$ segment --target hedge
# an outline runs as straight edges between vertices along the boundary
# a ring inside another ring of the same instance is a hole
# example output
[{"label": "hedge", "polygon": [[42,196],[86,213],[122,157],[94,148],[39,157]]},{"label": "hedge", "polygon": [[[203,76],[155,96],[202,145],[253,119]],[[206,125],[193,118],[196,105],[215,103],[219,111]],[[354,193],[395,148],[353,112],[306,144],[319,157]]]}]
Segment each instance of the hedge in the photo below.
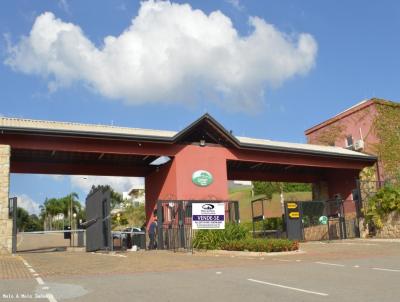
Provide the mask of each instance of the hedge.
[{"label": "hedge", "polygon": [[276,252],[291,251],[298,250],[300,244],[296,241],[292,241],[287,239],[262,239],[246,238],[248,239],[235,240],[228,242],[223,242],[220,247],[221,249],[231,251],[242,251],[263,252]]},{"label": "hedge", "polygon": [[193,241],[193,247],[200,249],[220,249],[222,244],[228,242],[232,241],[245,239],[248,235],[248,231],[240,224],[226,223],[225,229],[221,230],[200,230],[196,231]]}]

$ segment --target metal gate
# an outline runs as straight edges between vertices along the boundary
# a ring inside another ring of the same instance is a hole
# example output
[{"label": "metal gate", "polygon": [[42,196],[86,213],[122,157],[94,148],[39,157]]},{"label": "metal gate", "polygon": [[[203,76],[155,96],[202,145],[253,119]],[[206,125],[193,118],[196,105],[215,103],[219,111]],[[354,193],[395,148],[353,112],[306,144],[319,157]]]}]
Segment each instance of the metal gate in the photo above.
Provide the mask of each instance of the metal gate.
[{"label": "metal gate", "polygon": [[90,193],[86,199],[86,216],[87,220],[85,224],[86,230],[86,251],[90,252],[100,250],[112,250],[111,222],[110,213],[110,198],[111,192],[108,190],[103,191],[102,187]]},{"label": "metal gate", "polygon": [[343,202],[345,201],[339,196],[334,199],[323,201],[309,201],[285,202],[285,217],[287,233],[288,238],[293,239],[310,241],[321,240],[325,240],[344,239],[357,236],[357,226],[356,219],[349,219],[346,221]]},{"label": "metal gate", "polygon": [[157,248],[178,251],[178,250],[187,251],[192,251],[193,247],[192,243],[195,230],[192,230],[192,203],[225,203],[225,222],[240,222],[239,217],[239,206],[238,201],[199,200],[159,200],[157,204],[158,236]]}]

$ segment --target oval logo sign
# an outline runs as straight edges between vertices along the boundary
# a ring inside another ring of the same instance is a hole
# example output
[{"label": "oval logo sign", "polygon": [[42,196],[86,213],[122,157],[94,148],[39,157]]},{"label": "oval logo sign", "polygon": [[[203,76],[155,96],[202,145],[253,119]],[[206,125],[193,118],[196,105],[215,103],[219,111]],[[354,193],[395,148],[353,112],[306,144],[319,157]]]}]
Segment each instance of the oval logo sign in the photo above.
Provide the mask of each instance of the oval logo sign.
[{"label": "oval logo sign", "polygon": [[320,216],[319,219],[319,223],[325,225],[327,224],[328,220],[327,216]]},{"label": "oval logo sign", "polygon": [[214,209],[214,205],[210,204],[206,204],[202,205],[202,208],[206,210],[209,210]]},{"label": "oval logo sign", "polygon": [[199,171],[195,171],[192,175],[192,181],[195,185],[203,187],[209,186],[213,181],[213,177],[211,173],[207,171],[203,170],[197,170]]}]

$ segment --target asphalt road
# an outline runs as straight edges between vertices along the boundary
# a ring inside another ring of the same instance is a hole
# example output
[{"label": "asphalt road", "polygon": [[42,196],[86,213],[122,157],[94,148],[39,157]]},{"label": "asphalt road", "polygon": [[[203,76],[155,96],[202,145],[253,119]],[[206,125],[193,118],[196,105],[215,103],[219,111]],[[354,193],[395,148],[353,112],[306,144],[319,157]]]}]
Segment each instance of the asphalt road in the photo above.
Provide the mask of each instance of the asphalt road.
[{"label": "asphalt road", "polygon": [[[133,253],[121,256],[71,253],[21,254],[20,256],[27,270],[33,270],[31,278],[0,280],[0,301],[27,301],[27,299],[8,298],[7,294],[16,297],[16,293],[40,297],[44,301],[189,301],[326,301],[364,301],[400,301],[400,243],[393,243],[369,241],[346,241],[329,244],[310,243],[300,246],[306,253],[287,256],[241,257],[206,255],[192,255],[165,253]],[[79,264],[69,263],[57,265],[61,259],[74,262],[78,258],[84,261]],[[132,264],[145,262],[147,269],[138,265],[134,269]],[[101,263],[105,263],[103,269],[97,268]],[[166,262],[165,266],[159,267],[160,262]],[[77,270],[65,270],[69,266]],[[89,266],[91,270],[85,270],[85,266]],[[178,268],[176,263],[183,263]]]}]

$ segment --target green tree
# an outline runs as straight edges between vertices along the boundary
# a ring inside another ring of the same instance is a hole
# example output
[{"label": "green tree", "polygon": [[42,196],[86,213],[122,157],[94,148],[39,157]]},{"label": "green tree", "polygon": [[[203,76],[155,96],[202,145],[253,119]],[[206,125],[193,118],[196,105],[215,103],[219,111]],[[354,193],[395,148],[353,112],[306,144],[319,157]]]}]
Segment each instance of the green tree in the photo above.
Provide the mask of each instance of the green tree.
[{"label": "green tree", "polygon": [[266,198],[270,199],[274,193],[287,192],[311,192],[312,190],[311,184],[303,183],[298,183],[278,182],[274,182],[254,181],[253,184],[254,194],[257,195],[266,195]]},{"label": "green tree", "polygon": [[29,214],[24,208],[18,207],[17,207],[17,229],[20,231],[24,231],[29,221]]},{"label": "green tree", "polygon": [[89,195],[98,190],[99,189],[100,189],[104,192],[108,190],[111,192],[111,196],[110,205],[111,209],[113,209],[120,205],[124,202],[122,195],[118,192],[117,192],[109,185],[96,185],[98,186],[93,185],[89,194]]}]

